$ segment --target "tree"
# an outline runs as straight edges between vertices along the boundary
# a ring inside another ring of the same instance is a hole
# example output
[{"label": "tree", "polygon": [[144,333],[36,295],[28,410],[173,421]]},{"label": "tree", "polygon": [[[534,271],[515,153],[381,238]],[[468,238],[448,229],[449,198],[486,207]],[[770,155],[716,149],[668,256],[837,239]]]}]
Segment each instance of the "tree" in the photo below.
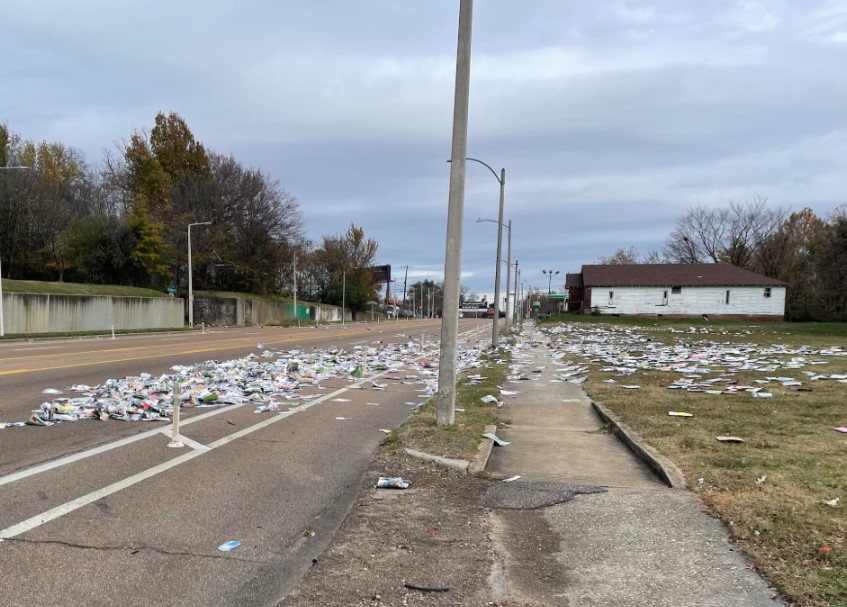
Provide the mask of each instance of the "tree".
[{"label": "tree", "polygon": [[128,257],[134,285],[155,288],[162,288],[170,273],[168,250],[162,237],[160,225],[149,220],[146,202],[140,193],[127,220],[127,226],[132,237],[132,247]]},{"label": "tree", "polygon": [[604,265],[629,265],[638,263],[638,258],[634,247],[630,246],[628,249],[620,248],[611,256],[607,257],[600,257],[596,263]]},{"label": "tree", "polygon": [[679,220],[665,243],[664,257],[674,263],[685,263],[722,262],[750,269],[762,243],[779,228],[787,213],[782,209],[766,209],[767,198],[757,195],[749,202],[729,202],[729,208],[710,208],[700,205],[691,206],[686,215]]},{"label": "tree", "polygon": [[313,277],[321,281],[319,296],[321,302],[340,305],[342,298],[342,282],[346,281],[346,306],[353,310],[363,310],[369,302],[378,300],[378,290],[380,285],[372,283],[370,268],[374,263],[378,245],[375,240],[366,237],[362,228],[352,224],[345,233],[333,236],[324,236],[322,246],[314,252],[311,258]]}]

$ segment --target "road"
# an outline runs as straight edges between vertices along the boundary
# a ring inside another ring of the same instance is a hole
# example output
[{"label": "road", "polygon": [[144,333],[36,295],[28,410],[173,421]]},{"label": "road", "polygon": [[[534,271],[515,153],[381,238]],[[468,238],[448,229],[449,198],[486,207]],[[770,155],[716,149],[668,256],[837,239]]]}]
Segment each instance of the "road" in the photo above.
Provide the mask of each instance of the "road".
[{"label": "road", "polygon": [[[193,411],[182,423],[183,448],[168,448],[170,425],[153,422],[88,421],[66,422],[45,428],[32,426],[0,429],[0,605],[273,605],[293,587],[330,539],[351,506],[374,450],[385,435],[380,429],[397,427],[425,397],[419,382],[391,381],[383,392],[369,389],[370,381],[340,377],[324,381],[304,408],[273,414],[254,414],[254,403]],[[262,350],[304,351],[419,341],[424,332],[430,356],[436,355],[440,321],[419,319],[385,323],[303,328],[269,327],[121,337],[0,342],[0,421],[21,420],[50,397],[41,393],[46,388],[64,389],[75,384],[95,385],[109,378],[171,372],[171,366],[240,358]],[[489,323],[463,319],[459,330],[485,337]],[[231,552],[220,552],[217,547],[232,539],[242,544]],[[416,369],[411,364],[402,371],[411,379]]]}]

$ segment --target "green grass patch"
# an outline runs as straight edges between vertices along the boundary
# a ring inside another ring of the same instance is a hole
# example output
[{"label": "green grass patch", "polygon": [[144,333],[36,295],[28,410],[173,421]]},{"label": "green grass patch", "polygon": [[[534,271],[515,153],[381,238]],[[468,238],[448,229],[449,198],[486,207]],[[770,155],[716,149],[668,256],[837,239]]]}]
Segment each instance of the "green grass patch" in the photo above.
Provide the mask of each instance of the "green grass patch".
[{"label": "green grass patch", "polygon": [[[770,372],[742,371],[732,374],[717,366],[701,379],[723,377],[742,385],[754,385],[754,380],[784,375],[801,381],[806,392],[774,382],[762,386],[773,398],[754,398],[748,393],[714,395],[667,389],[668,384],[686,374],[645,368],[625,377],[598,370],[607,364],[570,354],[567,360],[591,365],[592,371],[584,386],[593,399],[606,405],[645,440],[677,464],[710,512],[724,520],[736,544],[766,578],[795,604],[816,607],[847,607],[847,435],[833,431],[834,427],[847,426],[847,384],[831,380],[812,381],[802,371],[830,374],[847,373],[847,356],[819,356],[810,352],[802,355],[808,360],[826,360],[826,364]],[[847,325],[788,323],[756,325],[726,324],[710,327],[711,334],[670,332],[692,324],[674,323],[637,331],[648,337],[635,346],[630,343],[628,354],[634,356],[658,343],[698,345],[701,340],[732,349],[740,343],[796,349],[804,345],[810,350],[846,345]],[[766,354],[767,359],[786,363],[798,353]],[[719,435],[738,436],[746,441],[739,444],[718,442]],[[693,418],[670,417],[668,411],[692,412]],[[638,384],[640,390],[624,390],[619,384]],[[825,503],[837,497],[839,501],[835,508]],[[567,346],[567,333],[558,338]],[[606,318],[606,329],[613,326]]]},{"label": "green grass patch", "polygon": [[[508,352],[500,351],[484,355],[481,360],[482,366],[463,373],[457,378],[455,423],[449,427],[436,425],[437,397],[431,397],[412,417],[389,436],[386,442],[416,449],[435,455],[468,460],[474,459],[486,425],[496,425],[498,421],[498,409],[495,403],[485,403],[480,400],[488,394],[500,397],[498,385],[502,385],[506,378],[511,357]],[[480,375],[485,379],[469,380],[469,375]]]},{"label": "green grass patch", "polygon": [[66,295],[101,296],[146,297],[170,297],[167,293],[150,289],[116,285],[105,285],[21,280],[3,279],[2,284],[4,292],[17,293]]}]

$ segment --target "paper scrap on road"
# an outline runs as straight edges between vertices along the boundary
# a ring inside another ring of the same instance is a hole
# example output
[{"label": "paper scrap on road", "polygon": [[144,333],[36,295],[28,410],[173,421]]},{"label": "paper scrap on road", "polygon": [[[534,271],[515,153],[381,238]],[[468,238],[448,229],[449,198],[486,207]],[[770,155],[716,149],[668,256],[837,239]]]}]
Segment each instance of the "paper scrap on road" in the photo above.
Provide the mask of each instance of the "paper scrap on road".
[{"label": "paper scrap on road", "polygon": [[225,552],[231,551],[240,546],[241,543],[238,541],[232,540],[234,541],[229,541],[225,543],[218,546],[218,550]]}]

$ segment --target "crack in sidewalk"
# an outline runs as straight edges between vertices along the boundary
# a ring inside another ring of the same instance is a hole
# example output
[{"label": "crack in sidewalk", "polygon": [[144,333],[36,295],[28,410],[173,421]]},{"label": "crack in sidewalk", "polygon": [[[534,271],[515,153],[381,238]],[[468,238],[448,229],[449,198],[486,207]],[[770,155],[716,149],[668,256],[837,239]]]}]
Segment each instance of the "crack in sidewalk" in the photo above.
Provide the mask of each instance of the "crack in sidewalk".
[{"label": "crack in sidewalk", "polygon": [[169,556],[181,556],[227,560],[232,560],[249,563],[262,564],[266,561],[253,559],[241,558],[236,556],[209,554],[202,554],[183,551],[175,551],[142,545],[137,547],[131,546],[104,546],[88,545],[59,540],[36,540],[13,538],[6,538],[3,542],[15,542],[23,544],[30,544],[34,545],[43,544],[47,545],[52,544],[72,548],[84,549],[98,551],[128,551],[132,556],[142,551],[146,551]]}]

